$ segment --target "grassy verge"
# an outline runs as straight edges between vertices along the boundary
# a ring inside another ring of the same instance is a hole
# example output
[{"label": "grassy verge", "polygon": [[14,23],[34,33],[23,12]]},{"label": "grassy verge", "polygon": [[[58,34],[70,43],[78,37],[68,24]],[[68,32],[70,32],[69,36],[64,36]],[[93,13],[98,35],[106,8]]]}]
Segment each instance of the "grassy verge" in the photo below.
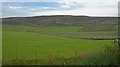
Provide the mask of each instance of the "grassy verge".
[{"label": "grassy verge", "polygon": [[67,58],[63,57],[57,57],[59,56],[55,57],[51,56],[52,55],[48,56],[49,57],[45,60],[39,59],[37,59],[37,57],[33,59],[17,59],[17,58],[9,60],[2,60],[4,61],[3,64],[5,65],[9,64],[14,65],[22,65],[20,64],[25,65],[119,65],[119,62],[117,61],[120,61],[119,56],[120,58],[120,52],[118,47],[116,46],[107,46],[103,52],[95,54],[90,56],[90,55],[88,56],[82,55],[82,57],[80,56],[76,56],[78,55],[71,57],[65,57]]},{"label": "grassy verge", "polygon": [[94,54],[94,55],[88,57],[82,58],[79,57],[74,59],[73,62],[69,63],[71,65],[119,65],[119,63],[120,57],[119,59],[120,55],[120,50],[119,52],[120,48],[119,47],[115,45],[116,46],[108,46],[104,48],[106,49],[102,52],[98,54]]}]

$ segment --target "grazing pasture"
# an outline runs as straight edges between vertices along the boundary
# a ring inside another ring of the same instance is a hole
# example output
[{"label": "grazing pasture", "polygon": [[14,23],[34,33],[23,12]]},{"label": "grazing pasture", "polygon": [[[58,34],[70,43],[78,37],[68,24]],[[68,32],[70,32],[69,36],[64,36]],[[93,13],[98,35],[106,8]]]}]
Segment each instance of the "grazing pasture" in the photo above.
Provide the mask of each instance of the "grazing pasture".
[{"label": "grazing pasture", "polygon": [[[77,35],[78,37],[70,37],[65,36],[67,34],[69,34],[71,30],[73,33],[76,29],[74,28],[80,28],[78,27],[70,27],[74,29],[67,30],[68,28],[63,30],[63,29],[60,30],[64,32],[62,33],[65,34],[65,35],[60,34],[59,33],[59,36],[54,35],[56,34],[58,30],[54,31],[54,33],[52,34],[47,34],[51,32],[48,32],[44,31],[44,32],[39,29],[33,28],[35,27],[19,26],[15,26],[15,27],[11,25],[3,25],[3,59],[6,60],[21,59],[25,60],[32,59],[38,58],[36,59],[43,60],[39,62],[44,64],[47,63],[49,59],[49,55],[51,59],[60,58],[70,58],[76,56],[83,56],[84,58],[84,55],[89,56],[91,54],[103,51],[105,46],[110,46],[114,45],[113,42],[113,40],[88,40],[77,38],[80,37],[80,36]],[[55,64],[61,64],[66,60],[58,60],[58,63]],[[56,28],[57,27],[51,27],[51,29],[47,31],[49,31]],[[76,35],[77,32],[71,35]],[[66,30],[67,32],[66,34],[64,31]],[[64,28],[66,28],[65,26]],[[86,33],[88,33],[87,31]],[[110,33],[109,35],[111,35]]]},{"label": "grazing pasture", "polygon": [[[110,54],[103,51],[105,51],[107,46],[111,46],[110,47],[115,45],[114,40],[116,37],[117,39],[117,29],[118,31],[117,24],[115,18],[101,18],[81,17],[77,17],[69,16],[71,17],[65,16],[67,17],[63,16],[64,17],[59,16],[55,17],[54,16],[52,17],[48,17],[20,18],[5,18],[3,19],[2,32],[2,54],[3,65],[11,64],[9,65],[16,64],[22,65],[27,64],[36,64],[47,65],[51,64],[58,65],[64,65],[68,64],[68,63],[73,65],[76,64],[80,64],[82,65],[87,64],[89,65],[92,61],[95,65],[96,63],[93,62],[97,62],[97,58],[99,60],[98,63],[96,64],[102,64],[102,61],[105,61],[105,64],[109,64],[110,63],[108,62],[112,60],[104,60],[105,57],[106,59],[106,56],[111,56],[107,58],[107,59],[112,57],[112,55],[103,55],[106,54]],[[115,60],[115,64],[116,63],[116,59],[115,57],[118,55],[115,55],[113,60]],[[95,61],[90,59],[95,59]],[[104,57],[104,58],[102,57],[101,56],[105,56]],[[100,58],[101,59],[103,60],[100,61]],[[59,20],[59,24],[58,22]]]}]

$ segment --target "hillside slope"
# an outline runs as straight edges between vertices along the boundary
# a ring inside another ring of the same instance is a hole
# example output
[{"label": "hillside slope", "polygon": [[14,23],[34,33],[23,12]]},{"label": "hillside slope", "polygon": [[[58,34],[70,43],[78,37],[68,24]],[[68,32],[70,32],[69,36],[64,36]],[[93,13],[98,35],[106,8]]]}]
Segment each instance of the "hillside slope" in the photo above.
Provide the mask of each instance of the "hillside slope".
[{"label": "hillside slope", "polygon": [[77,26],[82,25],[105,25],[112,24],[116,25],[118,20],[117,19],[116,17],[96,17],[82,16],[77,16],[63,15],[57,15],[53,16],[43,16],[29,17],[19,17],[7,18],[3,18],[2,21],[3,24],[9,24],[22,25],[20,24],[25,25],[32,25],[47,26],[57,26],[55,25],[60,26],[77,25]]}]

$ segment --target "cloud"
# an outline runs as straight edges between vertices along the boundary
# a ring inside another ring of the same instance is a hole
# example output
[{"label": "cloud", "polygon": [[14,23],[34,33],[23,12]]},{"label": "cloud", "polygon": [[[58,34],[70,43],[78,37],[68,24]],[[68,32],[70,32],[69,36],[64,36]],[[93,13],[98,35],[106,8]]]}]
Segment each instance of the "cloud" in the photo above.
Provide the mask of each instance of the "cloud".
[{"label": "cloud", "polygon": [[34,12],[30,13],[30,16],[35,16],[48,15],[81,15],[94,16],[117,16],[117,10],[116,12],[117,9],[116,8],[112,9],[114,8],[110,8],[106,10],[105,9],[105,8],[102,10],[98,8],[89,8],[92,10],[90,10],[87,8],[81,8],[83,9],[79,8],[77,9],[71,10],[67,10],[59,11],[61,10],[57,11],[59,10],[53,11],[48,11],[38,12]]},{"label": "cloud", "polygon": [[46,11],[42,12],[34,12],[30,13],[30,16],[34,16],[47,15],[65,15],[64,11]]},{"label": "cloud", "polygon": [[[4,10],[8,11],[12,11],[15,12],[16,14],[13,13],[13,15],[12,14],[5,13],[5,12],[3,13],[9,16],[11,15],[12,16],[14,15],[15,16],[33,16],[48,15],[81,15],[96,16],[117,16],[118,14],[118,4],[119,0],[52,0],[52,1],[50,0],[35,0],[34,1],[34,2],[32,2],[34,0],[29,0],[29,1],[27,0],[26,1],[30,2],[34,3],[35,2],[37,2],[38,1],[38,3],[41,2],[47,2],[51,3],[52,2],[56,2],[51,6],[52,5],[42,6],[35,6],[33,5],[29,6],[23,5],[25,6],[18,6],[14,5],[14,6],[9,5],[8,9],[9,8],[8,10],[7,8]],[[17,0],[22,2],[24,0]],[[14,0],[9,0],[10,1],[16,1]],[[8,1],[8,0],[4,0],[4,1]],[[47,4],[49,3],[45,3],[43,4]],[[56,4],[58,5],[53,5]],[[15,11],[16,9],[16,12]]]},{"label": "cloud", "polygon": [[14,6],[6,6],[10,9],[22,9],[24,7]]},{"label": "cloud", "polygon": [[30,9],[28,9],[34,11],[39,9],[32,8]]},{"label": "cloud", "polygon": [[66,14],[75,15],[81,15],[96,16],[118,16],[118,4],[119,0],[59,0],[59,2],[66,3],[66,4],[73,3],[81,4],[82,6],[82,8],[76,7],[78,8],[67,11],[63,12]]},{"label": "cloud", "polygon": [[58,2],[60,0],[2,0],[2,2]]},{"label": "cloud", "polygon": [[32,7],[26,7],[26,10],[35,11],[42,11],[52,9],[49,7],[36,7],[30,8]]},{"label": "cloud", "polygon": [[[35,16],[38,15],[36,16],[43,15],[81,15],[96,16],[118,16],[118,0],[60,0],[57,2],[61,3],[61,7],[64,8],[71,8],[73,6],[78,8],[76,8],[68,10],[57,10],[49,11],[37,12],[33,12],[32,11],[31,16]],[[83,6],[81,7],[77,7],[77,6],[81,5]]]},{"label": "cloud", "polygon": [[75,8],[79,6],[80,8],[81,5],[75,2],[58,2],[62,5],[59,7],[66,8],[70,8],[74,7]]}]

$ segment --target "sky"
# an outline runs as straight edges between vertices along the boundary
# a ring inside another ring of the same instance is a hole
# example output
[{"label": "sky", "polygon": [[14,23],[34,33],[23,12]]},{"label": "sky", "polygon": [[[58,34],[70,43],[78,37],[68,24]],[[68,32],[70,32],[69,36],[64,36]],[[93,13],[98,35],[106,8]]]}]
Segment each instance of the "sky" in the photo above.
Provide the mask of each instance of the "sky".
[{"label": "sky", "polygon": [[118,15],[118,4],[119,0],[3,0],[2,3],[2,13],[1,17],[20,17],[35,16],[50,15],[76,15],[76,16],[78,15],[93,16],[110,17],[117,17]]}]

